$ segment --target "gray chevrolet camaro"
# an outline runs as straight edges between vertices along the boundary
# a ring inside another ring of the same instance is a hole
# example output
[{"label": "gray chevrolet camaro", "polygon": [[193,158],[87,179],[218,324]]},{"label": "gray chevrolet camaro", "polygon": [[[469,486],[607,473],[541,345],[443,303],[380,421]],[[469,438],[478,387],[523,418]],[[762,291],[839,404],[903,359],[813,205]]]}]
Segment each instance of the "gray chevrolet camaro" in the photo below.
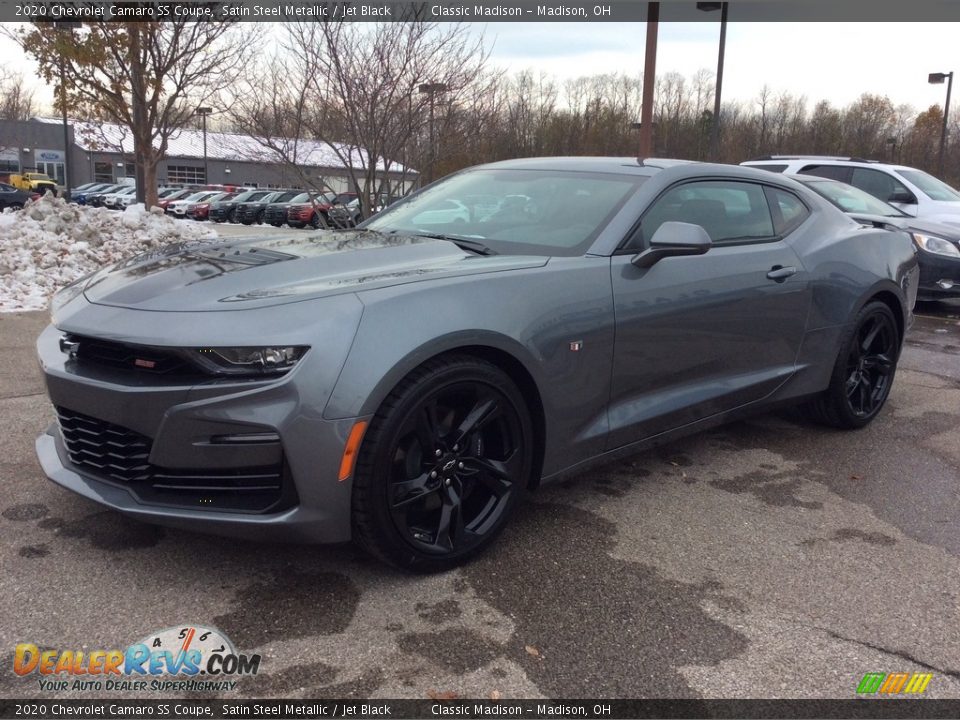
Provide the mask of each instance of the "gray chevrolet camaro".
[{"label": "gray chevrolet camaro", "polygon": [[356,229],[285,238],[177,245],[105,268],[59,292],[52,301],[52,323],[38,339],[38,352],[58,420],[36,443],[44,473],[66,488],[143,521],[228,535],[319,542],[355,540],[378,557],[400,566],[424,570],[448,568],[483,548],[503,528],[524,490],[614,457],[779,404],[802,402],[819,421],[857,429],[875,418],[888,396],[917,290],[917,260],[907,234],[860,225],[790,178],[742,167],[621,158],[542,158],[495,163],[458,172],[399,202]]}]

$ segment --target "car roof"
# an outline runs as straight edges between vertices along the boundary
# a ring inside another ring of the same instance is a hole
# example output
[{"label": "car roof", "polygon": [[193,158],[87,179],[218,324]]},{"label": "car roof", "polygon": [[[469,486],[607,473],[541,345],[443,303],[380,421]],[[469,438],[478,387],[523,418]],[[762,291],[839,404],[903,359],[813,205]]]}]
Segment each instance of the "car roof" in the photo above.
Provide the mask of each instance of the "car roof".
[{"label": "car roof", "polygon": [[649,176],[662,169],[679,165],[696,164],[695,161],[657,158],[647,158],[640,160],[636,157],[576,156],[555,156],[512,159],[476,166],[483,169],[496,168],[510,169],[597,172]]},{"label": "car roof", "polygon": [[916,170],[916,168],[895,164],[887,163],[880,160],[851,157],[804,155],[778,155],[776,156],[765,156],[745,161],[740,165],[759,167],[766,165],[781,165],[785,163],[790,164],[799,161],[824,165],[859,166],[877,167],[895,170]]}]

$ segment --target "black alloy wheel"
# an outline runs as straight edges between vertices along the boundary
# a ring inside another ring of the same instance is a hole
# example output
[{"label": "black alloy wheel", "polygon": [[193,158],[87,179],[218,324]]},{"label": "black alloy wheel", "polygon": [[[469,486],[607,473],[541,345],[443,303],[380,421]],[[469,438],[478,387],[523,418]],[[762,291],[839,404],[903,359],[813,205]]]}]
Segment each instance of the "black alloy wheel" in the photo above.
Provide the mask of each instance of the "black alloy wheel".
[{"label": "black alloy wheel", "polygon": [[372,421],[362,446],[353,486],[354,536],[365,548],[386,561],[403,568],[434,572],[459,564],[491,542],[506,523],[528,483],[532,465],[532,425],[522,396],[511,379],[495,366],[472,357],[458,356],[427,363],[407,377],[390,395]]},{"label": "black alloy wheel", "polygon": [[229,211],[227,215],[227,220],[231,223],[237,223],[237,208],[233,206]]},{"label": "black alloy wheel", "polygon": [[876,301],[868,304],[861,310],[846,337],[836,362],[829,389],[811,402],[810,409],[813,417],[823,423],[839,427],[852,428],[863,428],[878,415],[889,395],[894,380],[900,347],[900,336],[894,315],[886,304]]}]

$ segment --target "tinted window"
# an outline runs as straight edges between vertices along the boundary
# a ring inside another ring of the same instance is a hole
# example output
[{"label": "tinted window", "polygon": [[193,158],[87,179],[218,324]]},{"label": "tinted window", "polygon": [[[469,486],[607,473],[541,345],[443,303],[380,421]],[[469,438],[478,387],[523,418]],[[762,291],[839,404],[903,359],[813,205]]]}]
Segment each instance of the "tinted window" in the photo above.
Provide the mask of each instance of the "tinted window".
[{"label": "tinted window", "polygon": [[862,168],[854,168],[850,184],[885,202],[896,192],[912,194],[903,184],[887,173],[877,170]]},{"label": "tinted window", "polygon": [[850,175],[850,168],[837,165],[808,165],[799,170],[800,174],[810,175],[847,182]]},{"label": "tinted window", "polygon": [[799,226],[810,214],[808,209],[800,199],[792,193],[778,188],[767,187],[767,192],[776,233],[781,236],[787,235]]},{"label": "tinted window", "polygon": [[641,221],[640,237],[631,241],[630,246],[636,246],[639,241],[648,242],[663,222],[676,221],[697,224],[704,228],[714,243],[729,243],[774,237],[774,228],[770,212],[762,186],[751,183],[731,181],[705,181],[685,184],[671,189],[655,201]]},{"label": "tinted window", "polygon": [[786,164],[758,164],[754,165],[749,165],[749,167],[765,170],[770,172],[779,173],[783,173],[787,169],[788,165]]}]

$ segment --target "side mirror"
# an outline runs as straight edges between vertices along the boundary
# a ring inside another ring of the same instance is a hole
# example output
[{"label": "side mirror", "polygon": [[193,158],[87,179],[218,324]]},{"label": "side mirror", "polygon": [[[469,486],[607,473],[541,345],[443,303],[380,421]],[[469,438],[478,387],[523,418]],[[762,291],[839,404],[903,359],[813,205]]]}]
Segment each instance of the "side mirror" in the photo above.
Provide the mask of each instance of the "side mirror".
[{"label": "side mirror", "polygon": [[654,234],[650,241],[650,247],[638,254],[631,260],[632,264],[639,268],[649,268],[665,257],[695,255],[701,255],[706,253],[712,245],[712,241],[703,226],[683,222],[669,221],[663,223]]},{"label": "side mirror", "polygon": [[887,200],[889,203],[912,204],[916,204],[916,200],[910,192],[905,190],[899,190],[891,193]]}]

